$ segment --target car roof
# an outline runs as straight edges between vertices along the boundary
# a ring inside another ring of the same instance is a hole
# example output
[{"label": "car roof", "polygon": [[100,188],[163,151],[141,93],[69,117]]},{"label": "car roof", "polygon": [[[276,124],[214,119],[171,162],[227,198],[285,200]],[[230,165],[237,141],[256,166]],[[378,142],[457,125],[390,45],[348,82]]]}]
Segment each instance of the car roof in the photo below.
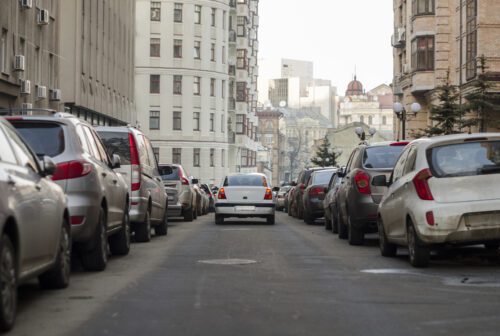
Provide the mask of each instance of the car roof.
[{"label": "car roof", "polygon": [[36,121],[51,122],[55,122],[68,125],[70,124],[74,125],[78,123],[82,123],[87,125],[92,126],[91,124],[69,113],[61,112],[57,112],[52,115],[48,115],[30,116],[20,115],[6,116],[6,119],[13,122],[20,121]]},{"label": "car roof", "polygon": [[443,142],[451,142],[460,140],[475,139],[486,139],[491,140],[496,139],[500,139],[500,133],[475,133],[471,134],[460,134],[446,135],[431,137],[425,137],[414,140],[411,142],[412,144],[419,143],[429,143],[431,144]]}]

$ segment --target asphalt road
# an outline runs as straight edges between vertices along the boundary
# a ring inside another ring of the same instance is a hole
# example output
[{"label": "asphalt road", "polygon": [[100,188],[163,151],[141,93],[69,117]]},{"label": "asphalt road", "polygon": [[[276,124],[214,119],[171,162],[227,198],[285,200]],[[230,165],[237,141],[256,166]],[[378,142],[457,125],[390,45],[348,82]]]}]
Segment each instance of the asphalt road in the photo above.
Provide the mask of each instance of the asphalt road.
[{"label": "asphalt road", "polygon": [[364,247],[350,247],[319,225],[311,226],[280,213],[274,226],[248,221],[215,226],[212,214],[191,223],[172,222],[168,237],[156,238],[149,244],[134,244],[130,256],[112,259],[107,270],[101,273],[87,273],[75,269],[70,288],[62,291],[41,291],[34,282],[20,288],[20,306],[17,324],[11,335],[214,335],[220,336],[267,335],[500,335],[500,259],[497,251],[489,252],[481,248],[468,248],[453,252],[443,251],[433,256],[430,269],[414,270],[407,261],[407,252],[401,249],[397,258],[384,258],[379,255],[376,238],[369,239]]}]

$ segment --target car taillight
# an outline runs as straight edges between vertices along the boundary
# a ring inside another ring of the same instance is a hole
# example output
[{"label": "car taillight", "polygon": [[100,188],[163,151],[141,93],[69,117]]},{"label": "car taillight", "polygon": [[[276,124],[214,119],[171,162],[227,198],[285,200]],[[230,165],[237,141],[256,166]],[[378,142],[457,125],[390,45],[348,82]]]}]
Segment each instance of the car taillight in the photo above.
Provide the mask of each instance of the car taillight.
[{"label": "car taillight", "polygon": [[355,183],[357,187],[359,192],[362,194],[371,194],[370,183],[370,176],[363,171],[358,171],[354,177]]},{"label": "car taillight", "polygon": [[434,200],[432,193],[428,184],[428,180],[433,176],[430,170],[428,168],[421,171],[413,178],[413,182],[417,193],[420,199],[425,200],[430,200],[428,201]]},{"label": "car taillight", "polygon": [[82,224],[85,218],[85,216],[72,216],[71,215],[70,220],[71,225],[78,225]]},{"label": "car taillight", "polygon": [[324,188],[322,187],[311,187],[313,188],[309,189],[309,192],[308,192],[310,196],[317,196],[324,195]]},{"label": "car taillight", "polygon": [[140,189],[141,185],[141,172],[139,155],[136,142],[132,133],[129,133],[130,160],[132,173],[131,180],[131,190],[136,191]]},{"label": "car taillight", "polygon": [[218,199],[226,199],[225,191],[224,188],[220,188],[218,192]]},{"label": "car taillight", "polygon": [[303,192],[305,188],[305,184],[300,184],[299,187],[299,189]]},{"label": "car taillight", "polygon": [[92,166],[90,163],[83,161],[70,161],[68,162],[63,162],[56,165],[56,170],[52,176],[52,180],[55,181],[68,179],[72,179],[82,177],[88,175],[92,170]]},{"label": "car taillight", "polygon": [[272,200],[273,198],[272,191],[269,187],[268,189],[267,187],[265,195],[264,200]]},{"label": "car taillight", "polygon": [[181,181],[182,185],[189,185],[189,180],[187,178],[183,177],[181,177]]}]

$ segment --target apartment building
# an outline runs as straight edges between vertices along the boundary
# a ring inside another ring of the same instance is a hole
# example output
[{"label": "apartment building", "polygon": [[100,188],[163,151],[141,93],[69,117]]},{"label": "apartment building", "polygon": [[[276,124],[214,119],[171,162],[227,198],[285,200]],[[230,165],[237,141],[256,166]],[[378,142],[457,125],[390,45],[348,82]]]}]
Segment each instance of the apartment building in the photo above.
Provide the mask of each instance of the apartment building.
[{"label": "apartment building", "polygon": [[[500,1],[493,0],[394,0],[394,34],[392,38],[392,44],[394,48],[394,78],[393,87],[396,100],[402,102],[407,111],[412,103],[417,102],[422,106],[422,110],[414,117],[409,117],[407,124],[407,136],[411,136],[413,131],[426,128],[430,124],[429,113],[432,104],[436,102],[435,88],[443,84],[449,71],[451,83],[458,86],[463,97],[472,89],[478,77],[478,58],[484,56],[486,60],[486,77],[492,86],[491,91],[500,93]],[[401,130],[401,122],[395,117],[395,133],[399,134]],[[462,104],[466,101],[462,97]]]},{"label": "apartment building", "polygon": [[[96,125],[113,125],[136,124],[134,93],[134,55],[135,33],[135,0],[73,0],[71,1],[60,1],[60,80],[62,88],[62,100],[67,111]],[[55,39],[54,44],[59,40]]]},{"label": "apartment building", "polygon": [[0,108],[42,108],[59,109],[61,102],[61,90],[62,83],[59,77],[59,69],[61,61],[59,43],[59,27],[61,23],[60,7],[61,1],[37,0],[39,1],[2,1],[0,12]]}]

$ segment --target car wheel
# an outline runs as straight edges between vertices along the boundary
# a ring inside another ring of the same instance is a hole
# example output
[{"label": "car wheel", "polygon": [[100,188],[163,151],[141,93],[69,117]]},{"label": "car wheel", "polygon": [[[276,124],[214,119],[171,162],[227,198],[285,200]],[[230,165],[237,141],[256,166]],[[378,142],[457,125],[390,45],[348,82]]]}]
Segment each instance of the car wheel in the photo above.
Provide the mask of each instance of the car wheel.
[{"label": "car wheel", "polygon": [[65,288],[69,285],[71,266],[71,238],[69,230],[69,224],[65,218],[61,231],[61,237],[60,237],[58,253],[56,258],[56,262],[53,268],[44,273],[39,276],[39,282],[42,288],[51,289],[60,289]]},{"label": "car wheel", "polygon": [[332,231],[333,234],[338,234],[339,231],[338,226],[338,215],[331,211],[331,224],[330,224]]},{"label": "car wheel", "polygon": [[352,224],[351,220],[349,215],[347,215],[347,219],[348,223],[347,222],[348,234],[348,241],[349,245],[356,246],[363,245],[364,241],[364,234],[363,230],[359,228],[355,228]]},{"label": "car wheel", "polygon": [[298,205],[297,206],[297,218],[299,219],[303,219],[304,217],[304,210],[302,206]]},{"label": "car wheel", "polygon": [[339,212],[338,221],[338,235],[339,239],[347,239],[348,237],[348,230],[346,225],[344,222],[342,217],[340,213]]},{"label": "car wheel", "polygon": [[104,208],[100,208],[99,221],[94,233],[94,236],[88,244],[93,244],[91,248],[83,251],[81,258],[83,267],[87,271],[102,271],[106,268],[108,257],[108,244],[106,228],[106,217]]},{"label": "car wheel", "polygon": [[0,253],[0,331],[9,331],[13,326],[15,321],[17,308],[17,282],[16,259],[15,251],[11,241],[7,235],[3,235],[1,238]]},{"label": "car wheel", "polygon": [[271,215],[267,217],[267,224],[270,225],[274,225],[275,223],[275,215]]},{"label": "car wheel", "polygon": [[164,217],[161,223],[154,227],[155,233],[158,236],[166,236],[168,233],[168,220],[167,211],[165,207]]},{"label": "car wheel", "polygon": [[381,220],[380,216],[377,222],[379,238],[379,245],[380,251],[382,256],[387,257],[392,257],[396,256],[397,252],[397,245],[389,243],[387,240],[386,233],[385,235],[385,230],[382,219]]},{"label": "car wheel", "polygon": [[288,216],[292,216],[292,212],[290,204],[287,209],[287,212]]},{"label": "car wheel", "polygon": [[138,242],[147,242],[151,241],[151,219],[150,210],[148,209],[146,213],[146,215],[145,219],[143,223],[138,223],[135,229],[135,240]]},{"label": "car wheel", "polygon": [[184,221],[191,222],[193,221],[194,217],[194,210],[193,212],[192,208],[187,208],[189,209],[185,209],[184,214]]},{"label": "car wheel", "polygon": [[326,216],[326,215],[325,213],[324,224],[325,222],[324,226],[325,230],[329,230],[328,231],[332,230],[331,222],[332,224],[332,222],[330,218]]},{"label": "car wheel", "polygon": [[215,218],[215,223],[216,225],[220,225],[224,224],[224,216],[222,215],[217,215],[216,213]]},{"label": "car wheel", "polygon": [[313,225],[315,222],[315,220],[313,216],[311,215],[306,211],[304,211],[303,218],[304,222],[308,225]]},{"label": "car wheel", "polygon": [[422,243],[418,237],[414,227],[413,223],[408,223],[407,232],[408,248],[409,250],[410,262],[412,266],[422,268],[427,267],[429,263],[430,253],[430,249]]},{"label": "car wheel", "polygon": [[126,205],[122,221],[122,228],[120,231],[109,238],[109,242],[110,250],[113,255],[127,255],[130,250],[130,242],[131,238],[130,229],[130,223],[128,209],[128,205]]}]

